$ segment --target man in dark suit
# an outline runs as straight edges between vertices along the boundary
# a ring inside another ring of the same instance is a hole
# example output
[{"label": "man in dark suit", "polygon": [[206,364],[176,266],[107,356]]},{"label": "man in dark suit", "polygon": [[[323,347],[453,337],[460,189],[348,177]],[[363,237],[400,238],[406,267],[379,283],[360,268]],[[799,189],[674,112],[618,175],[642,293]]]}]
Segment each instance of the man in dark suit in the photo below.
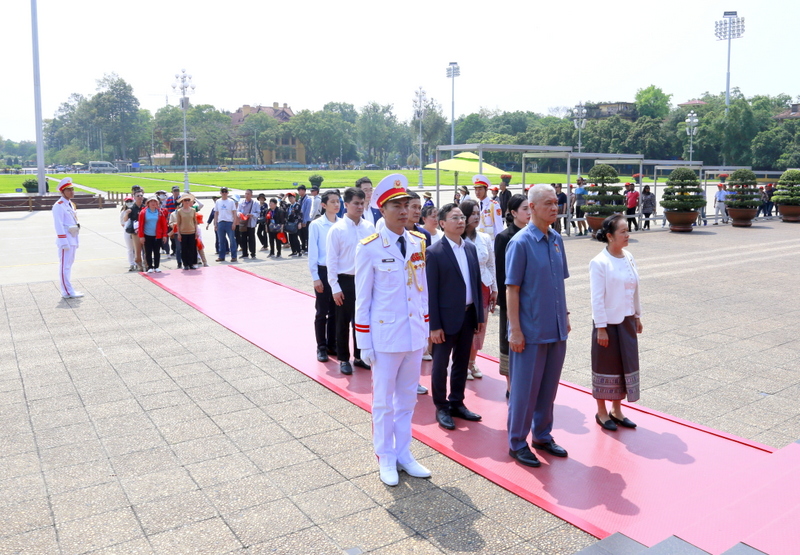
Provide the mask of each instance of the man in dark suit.
[{"label": "man in dark suit", "polygon": [[[447,204],[440,210],[438,220],[444,231],[444,237],[428,249],[426,255],[426,265],[429,296],[430,336],[433,343],[432,392],[438,425],[449,430],[455,429],[453,416],[470,421],[480,421],[482,416],[468,410],[464,405],[464,395],[470,351],[474,334],[485,326],[485,316],[483,312],[479,263],[475,246],[461,237],[467,221],[456,204]],[[447,396],[447,370],[452,352],[452,364],[450,374],[450,394]]]}]

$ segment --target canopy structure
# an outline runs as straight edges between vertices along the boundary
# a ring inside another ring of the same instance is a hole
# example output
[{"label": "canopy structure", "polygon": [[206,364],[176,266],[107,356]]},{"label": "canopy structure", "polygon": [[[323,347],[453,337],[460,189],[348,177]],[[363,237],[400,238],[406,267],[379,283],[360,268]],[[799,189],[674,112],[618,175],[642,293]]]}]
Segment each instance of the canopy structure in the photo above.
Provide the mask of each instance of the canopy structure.
[{"label": "canopy structure", "polygon": [[470,172],[476,174],[480,173],[487,174],[501,174],[505,173],[503,170],[481,160],[479,156],[471,152],[463,152],[458,154],[453,158],[426,165],[425,168],[447,171],[462,172]]},{"label": "canopy structure", "polygon": [[495,168],[489,164],[483,161],[483,152],[509,152],[521,154],[539,152],[572,152],[572,147],[529,145],[509,145],[487,144],[442,145],[436,146],[436,162],[425,167],[436,168],[436,204],[440,207],[440,186],[439,171],[445,169],[443,165],[451,160],[440,160],[440,152],[455,152],[464,153],[454,156],[463,160],[474,159],[475,155],[469,151],[477,151],[477,170],[473,173],[485,173],[500,174],[505,172],[496,168],[497,171],[489,171],[488,167]]}]

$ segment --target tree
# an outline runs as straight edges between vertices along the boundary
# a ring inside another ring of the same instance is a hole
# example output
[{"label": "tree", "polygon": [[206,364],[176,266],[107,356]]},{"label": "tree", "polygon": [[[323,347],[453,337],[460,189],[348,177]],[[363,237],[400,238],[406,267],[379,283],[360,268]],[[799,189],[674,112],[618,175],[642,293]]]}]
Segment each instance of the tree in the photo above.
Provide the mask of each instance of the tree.
[{"label": "tree", "polygon": [[98,93],[92,97],[90,102],[95,110],[97,117],[97,123],[106,135],[108,143],[115,146],[115,152],[120,159],[127,160],[128,146],[132,141],[138,119],[139,103],[138,99],[134,96],[132,87],[116,74],[112,73],[97,81]]},{"label": "tree", "polygon": [[666,118],[670,111],[670,104],[671,94],[667,95],[659,88],[651,84],[648,88],[637,90],[635,98],[637,111],[639,117],[647,116],[659,120]]},{"label": "tree", "polygon": [[[430,159],[437,146],[444,144],[449,143],[449,128],[447,121],[442,112],[441,105],[432,98],[426,101],[424,114],[422,124],[422,137],[424,144],[424,152],[427,152],[427,159]],[[419,120],[416,113],[410,124],[411,126],[410,132],[415,138],[415,142],[418,142]],[[424,159],[420,162],[424,165],[427,161]],[[417,143],[416,150],[418,152],[419,146]]]},{"label": "tree", "polygon": [[455,126],[455,140],[456,144],[465,144],[469,143],[471,138],[476,134],[485,131],[488,125],[487,118],[477,113],[472,113],[465,117],[462,117],[457,120]]},{"label": "tree", "polygon": [[642,154],[649,159],[662,159],[666,158],[667,153],[665,152],[667,143],[661,122],[648,116],[644,116],[637,119],[632,126],[625,142],[625,151],[629,153],[638,153]]},{"label": "tree", "polygon": [[355,126],[358,116],[358,114],[353,104],[341,102],[329,102],[324,105],[323,110],[325,112],[339,113],[343,120]]},{"label": "tree", "polygon": [[777,168],[778,160],[784,152],[788,151],[792,144],[793,138],[791,134],[782,126],[777,126],[770,129],[759,132],[751,142],[751,146],[754,166],[761,169],[768,169],[772,170]]},{"label": "tree", "polygon": [[247,140],[248,150],[253,146],[254,158],[256,164],[264,164],[263,153],[264,150],[274,150],[276,147],[276,142],[278,131],[280,124],[276,119],[262,112],[248,115],[239,129],[239,133],[243,140]]},{"label": "tree", "polygon": [[392,146],[391,136],[397,125],[396,117],[392,112],[392,105],[381,105],[376,102],[371,102],[363,107],[359,115],[356,126],[359,141],[364,149],[369,162],[379,161],[383,163]]},{"label": "tree", "polygon": [[229,116],[224,114],[210,105],[199,105],[190,108],[187,114],[187,145],[192,165],[204,160],[210,164],[217,164],[226,151],[230,152],[229,143],[232,139],[231,132],[231,120]]}]

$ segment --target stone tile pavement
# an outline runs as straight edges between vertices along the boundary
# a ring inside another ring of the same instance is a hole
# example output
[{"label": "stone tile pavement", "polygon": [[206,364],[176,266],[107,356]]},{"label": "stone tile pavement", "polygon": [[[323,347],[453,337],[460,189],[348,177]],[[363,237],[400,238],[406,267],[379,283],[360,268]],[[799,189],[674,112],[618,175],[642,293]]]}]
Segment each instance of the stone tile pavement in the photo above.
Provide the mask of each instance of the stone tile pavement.
[{"label": "stone tile pavement", "polygon": [[[431,481],[402,477],[399,487],[387,488],[379,482],[371,448],[369,415],[209,319],[137,275],[124,273],[123,253],[112,248],[115,229],[98,210],[85,218],[95,238],[86,241],[78,256],[80,288],[88,294],[83,300],[61,300],[54,280],[43,271],[53,250],[46,217],[14,222],[0,216],[0,234],[28,234],[48,242],[46,250],[9,254],[7,241],[0,254],[15,267],[0,266],[0,455],[0,553],[369,553],[387,554],[468,553],[570,554],[596,541],[591,536],[509,493],[416,441],[413,451],[434,472]],[[635,233],[631,248],[642,272],[645,334],[641,336],[642,405],[779,448],[800,438],[800,308],[797,292],[799,226],[767,221],[747,230],[711,225],[684,236],[657,231]],[[586,265],[599,250],[598,243],[577,237],[566,244],[572,275],[567,284],[573,325],[563,379],[589,386],[589,336],[591,323]],[[306,261],[261,259],[240,266],[310,292]],[[496,355],[496,321],[493,317],[485,351]],[[238,303],[259,292],[255,290],[220,292]],[[310,333],[311,322],[295,324],[299,333]],[[101,258],[91,248],[95,242],[107,249]]]}]

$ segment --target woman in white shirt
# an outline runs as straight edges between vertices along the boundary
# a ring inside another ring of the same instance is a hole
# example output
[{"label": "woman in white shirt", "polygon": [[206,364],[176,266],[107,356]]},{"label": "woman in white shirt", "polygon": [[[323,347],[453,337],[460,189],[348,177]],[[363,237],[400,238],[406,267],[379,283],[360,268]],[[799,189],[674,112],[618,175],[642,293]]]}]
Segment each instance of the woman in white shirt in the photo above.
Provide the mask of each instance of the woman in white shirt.
[{"label": "woman in white shirt", "polygon": [[[592,362],[592,393],[597,402],[596,422],[604,429],[614,431],[620,426],[634,429],[637,425],[622,414],[621,401],[627,397],[628,403],[639,400],[639,362],[637,334],[642,333],[638,270],[631,254],[622,248],[628,246],[629,236],[625,217],[621,214],[615,214],[605,219],[600,230],[596,234],[597,240],[608,245],[590,262],[589,271],[593,323],[591,358]],[[606,400],[612,400],[612,412],[607,411]]]},{"label": "woman in white shirt", "polygon": [[[498,290],[496,278],[494,244],[492,237],[487,234],[477,231],[480,217],[480,210],[476,201],[472,200],[467,200],[460,203],[459,208],[467,219],[463,238],[472,242],[476,247],[478,257],[482,286],[484,314],[488,322],[488,313],[493,312],[497,298]],[[475,364],[477,353],[483,347],[486,330],[486,325],[481,332],[475,334],[471,351],[467,379],[482,378],[483,374]]]}]

